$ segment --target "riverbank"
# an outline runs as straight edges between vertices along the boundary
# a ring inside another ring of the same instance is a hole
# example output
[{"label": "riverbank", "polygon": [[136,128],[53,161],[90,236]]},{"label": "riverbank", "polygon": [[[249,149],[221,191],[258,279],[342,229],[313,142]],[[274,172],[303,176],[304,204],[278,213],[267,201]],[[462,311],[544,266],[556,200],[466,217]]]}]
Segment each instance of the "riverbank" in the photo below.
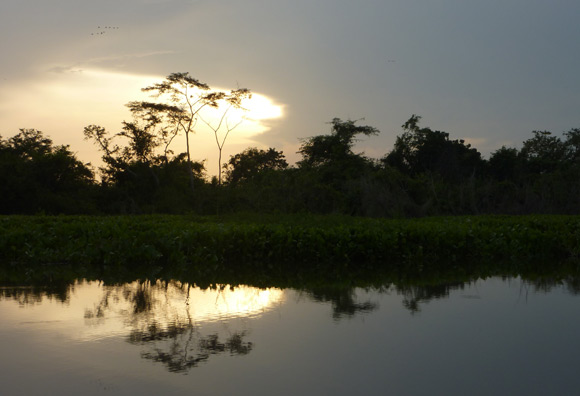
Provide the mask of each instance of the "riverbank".
[{"label": "riverbank", "polygon": [[523,267],[542,261],[543,265],[578,258],[580,251],[580,216],[486,216],[440,217],[413,219],[376,219],[340,216],[269,216],[249,214],[223,217],[175,216],[163,215],[139,216],[0,216],[0,266],[7,267],[70,264],[76,266],[121,267],[128,270],[142,268],[173,268],[209,271],[254,271],[293,273],[297,271],[348,272],[399,270],[415,272],[439,270],[464,270],[477,263],[490,269]]}]

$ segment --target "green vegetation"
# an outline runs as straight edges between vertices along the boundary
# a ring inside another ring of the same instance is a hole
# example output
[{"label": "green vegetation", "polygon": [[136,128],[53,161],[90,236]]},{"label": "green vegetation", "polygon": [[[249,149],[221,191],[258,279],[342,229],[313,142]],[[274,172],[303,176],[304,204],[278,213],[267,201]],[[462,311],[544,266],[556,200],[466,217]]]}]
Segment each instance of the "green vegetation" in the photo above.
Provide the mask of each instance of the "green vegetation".
[{"label": "green vegetation", "polygon": [[567,260],[577,258],[580,251],[580,218],[572,216],[498,216],[448,217],[405,220],[372,219],[340,216],[260,216],[248,215],[212,217],[154,215],[101,217],[95,216],[8,216],[0,218],[0,267],[4,278],[22,277],[25,269],[33,277],[50,279],[57,271],[72,271],[77,277],[104,276],[110,275],[132,278],[138,273],[153,278],[160,276],[192,276],[200,282],[261,284],[266,285],[297,282],[301,279],[321,280],[378,279],[382,276],[410,278],[446,274],[457,277],[476,273],[480,276],[522,272],[539,273],[552,270]]}]

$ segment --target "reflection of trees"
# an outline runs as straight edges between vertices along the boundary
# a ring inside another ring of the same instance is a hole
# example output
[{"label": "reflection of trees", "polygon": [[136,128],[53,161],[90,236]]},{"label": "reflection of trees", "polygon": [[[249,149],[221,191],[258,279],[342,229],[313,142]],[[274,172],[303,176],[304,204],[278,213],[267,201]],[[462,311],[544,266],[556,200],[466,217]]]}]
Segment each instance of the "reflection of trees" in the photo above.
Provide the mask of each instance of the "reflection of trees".
[{"label": "reflection of trees", "polygon": [[580,295],[580,277],[572,276],[563,277],[544,277],[532,279],[527,279],[523,281],[525,285],[531,287],[535,293],[547,293],[551,292],[555,288],[562,287],[566,289],[570,294],[575,295]]},{"label": "reflection of trees", "polygon": [[[122,315],[129,330],[127,342],[143,347],[142,357],[165,365],[168,370],[174,372],[184,372],[218,354],[243,355],[250,353],[254,345],[246,340],[247,332],[243,330],[216,331],[205,325],[202,330],[190,316],[189,303],[193,288],[190,284],[173,281],[156,281],[142,280],[130,283],[115,285],[101,285],[102,295],[93,307],[85,311],[86,324],[97,325],[103,323],[109,314]],[[338,320],[372,312],[378,308],[377,304],[367,300],[360,301],[355,288],[348,288],[319,286],[302,290],[315,301],[332,304],[332,317]],[[396,292],[403,297],[402,305],[412,313],[419,312],[422,305],[434,299],[448,298],[452,291],[462,290],[478,277],[465,282],[459,281],[418,285],[410,281],[383,286],[378,292]],[[46,300],[68,303],[77,286],[83,284],[62,282],[46,286],[0,286],[0,300],[13,300],[22,306],[39,304]],[[573,295],[580,295],[580,276],[572,274],[558,274],[547,276],[525,276],[503,277],[507,281],[514,278],[526,293],[545,293],[561,288]],[[215,288],[223,292],[225,286]]]},{"label": "reflection of trees", "polygon": [[[102,298],[93,308],[85,311],[85,319],[104,319],[106,312],[116,309],[124,303],[128,304],[122,311],[131,330],[127,338],[129,343],[146,347],[147,351],[140,353],[143,358],[164,364],[169,371],[183,373],[203,362],[207,361],[212,355],[227,353],[231,356],[248,354],[253,349],[253,343],[244,341],[247,331],[237,331],[223,337],[216,332],[204,335],[200,326],[196,325],[189,312],[190,285],[174,281],[166,282],[137,281],[132,283],[114,286],[105,286]],[[169,293],[175,299],[183,301],[183,306],[179,309],[169,303]]]},{"label": "reflection of trees", "polygon": [[[451,292],[457,290],[462,290],[472,282],[470,280],[465,282],[452,282],[439,284],[425,285],[402,285],[395,286],[395,290],[403,296],[403,305],[412,313],[420,312],[420,305],[428,302],[434,299],[448,298]],[[572,295],[580,295],[580,277],[576,276],[565,276],[567,277],[556,276],[552,277],[539,277],[531,279],[520,278],[522,288],[529,292],[530,290],[534,293],[549,293],[555,288],[563,287]],[[503,277],[504,280],[514,279],[511,277]]]},{"label": "reflection of trees", "polygon": [[571,294],[575,295],[579,295],[580,293],[580,277],[569,277],[565,282],[567,289]]},{"label": "reflection of trees", "polygon": [[[359,313],[368,313],[377,309],[378,305],[370,301],[360,302],[356,302],[355,288],[336,288],[317,288],[308,291],[309,295],[316,301],[321,302],[330,302],[332,305],[334,319],[340,319],[344,317],[351,317]],[[447,298],[452,290],[462,290],[470,282],[454,282],[449,283],[426,285],[393,285],[395,292],[403,296],[403,306],[413,313],[420,312],[420,304],[428,302],[433,299]],[[392,290],[390,287],[384,286],[375,290],[379,293],[388,292]]]},{"label": "reflection of trees", "polygon": [[33,305],[42,303],[43,299],[55,300],[63,303],[67,303],[70,297],[70,293],[74,290],[74,286],[67,283],[58,283],[47,286],[16,286],[0,287],[0,300],[14,300],[20,305]]},{"label": "reflection of trees", "polygon": [[403,296],[403,306],[413,313],[420,312],[420,303],[426,303],[434,299],[448,298],[451,291],[456,290],[463,290],[465,286],[469,284],[469,282],[453,282],[451,283],[447,283],[431,285],[424,285],[418,286],[412,285],[396,286],[395,288],[397,292]]},{"label": "reflection of trees", "polygon": [[148,312],[152,309],[154,299],[151,292],[151,284],[149,280],[143,283],[139,282],[136,288],[124,288],[123,292],[124,296],[128,301],[132,303],[133,309],[133,314],[138,314]]},{"label": "reflection of trees", "polygon": [[137,315],[142,314],[146,314],[152,310],[155,304],[155,297],[153,296],[152,289],[162,287],[166,282],[157,282],[153,284],[148,280],[140,280],[136,282],[119,285],[103,286],[103,294],[99,302],[91,309],[85,309],[85,319],[103,318],[106,311],[112,309],[113,306],[118,305],[122,300],[129,304],[129,318],[133,318]]},{"label": "reflection of trees", "polygon": [[130,333],[128,341],[133,344],[146,345],[150,348],[150,352],[143,352],[140,356],[164,364],[170,372],[176,372],[183,373],[203,362],[207,361],[211,355],[227,353],[231,356],[236,355],[247,355],[252,349],[254,345],[250,342],[243,342],[246,331],[236,332],[226,338],[224,342],[220,341],[220,336],[216,333],[203,336],[197,327],[191,323],[183,324],[173,323],[163,327],[153,323],[145,330],[135,330]]},{"label": "reflection of trees", "polygon": [[308,290],[309,295],[316,301],[325,303],[329,301],[332,305],[334,319],[340,319],[344,317],[351,317],[358,313],[368,313],[378,308],[378,305],[369,301],[363,302],[357,302],[355,299],[355,292],[353,288],[341,288],[331,287],[327,288],[319,287],[319,288]]}]

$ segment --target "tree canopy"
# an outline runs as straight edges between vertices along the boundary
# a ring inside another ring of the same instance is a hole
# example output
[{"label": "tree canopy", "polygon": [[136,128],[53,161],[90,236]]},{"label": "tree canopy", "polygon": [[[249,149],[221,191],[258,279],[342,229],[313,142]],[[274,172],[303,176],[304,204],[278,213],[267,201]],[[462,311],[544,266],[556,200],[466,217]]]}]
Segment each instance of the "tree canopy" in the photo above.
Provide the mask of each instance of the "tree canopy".
[{"label": "tree canopy", "polygon": [[[10,139],[0,139],[0,213],[189,213],[210,214],[241,211],[332,213],[367,216],[421,216],[451,214],[505,213],[580,213],[580,129],[572,129],[558,136],[549,131],[535,131],[519,148],[503,146],[484,159],[478,150],[462,139],[452,139],[450,133],[420,126],[421,117],[414,114],[402,125],[402,133],[397,136],[393,148],[380,159],[372,159],[354,150],[358,138],[376,136],[380,131],[357,120],[331,119],[329,132],[301,139],[298,151],[302,159],[290,166],[281,150],[250,147],[222,162],[222,150],[230,133],[244,120],[243,111],[244,100],[251,97],[250,90],[239,88],[227,92],[215,90],[186,73],[173,73],[160,82],[142,89],[152,95],[150,101],[134,101],[127,104],[132,117],[113,134],[97,124],[84,127],[85,138],[93,142],[101,153],[103,162],[98,180],[89,164],[81,163],[67,145],[57,145],[37,129],[22,129]],[[219,173],[208,181],[204,162],[191,159],[190,140],[200,119],[213,132],[218,150]],[[185,136],[185,152],[175,153],[173,144],[178,136]],[[214,111],[210,116],[204,109]],[[226,182],[222,185],[222,171]]]},{"label": "tree canopy", "polygon": [[332,126],[330,135],[319,135],[302,140],[299,152],[304,158],[297,164],[302,167],[314,167],[331,163],[338,163],[351,160],[358,156],[352,152],[356,136],[361,134],[367,136],[376,135],[380,132],[376,128],[369,126],[360,126],[356,125],[356,121],[351,120],[343,121],[338,118],[334,118],[330,123]]},{"label": "tree canopy", "polygon": [[279,170],[286,169],[288,166],[283,153],[272,148],[266,150],[258,149],[254,147],[249,147],[241,153],[231,156],[229,161],[223,166],[226,170],[226,181],[229,183],[236,183],[254,178],[262,173],[270,170],[274,171]]},{"label": "tree canopy", "polygon": [[35,129],[21,129],[18,134],[6,140],[0,136],[0,173],[2,180],[0,184],[0,213],[34,213],[38,212],[59,213],[75,213],[91,211],[91,206],[90,188],[93,182],[93,173],[89,166],[78,160],[75,154],[71,152],[68,145],[55,145],[51,139],[44,136],[42,132]]},{"label": "tree canopy", "polygon": [[466,144],[464,140],[451,140],[448,133],[419,127],[420,116],[413,115],[403,125],[403,134],[397,137],[394,148],[382,161],[387,164],[407,174],[415,176],[421,174],[435,174],[449,181],[459,181],[482,170],[484,162],[479,152],[469,144]]}]

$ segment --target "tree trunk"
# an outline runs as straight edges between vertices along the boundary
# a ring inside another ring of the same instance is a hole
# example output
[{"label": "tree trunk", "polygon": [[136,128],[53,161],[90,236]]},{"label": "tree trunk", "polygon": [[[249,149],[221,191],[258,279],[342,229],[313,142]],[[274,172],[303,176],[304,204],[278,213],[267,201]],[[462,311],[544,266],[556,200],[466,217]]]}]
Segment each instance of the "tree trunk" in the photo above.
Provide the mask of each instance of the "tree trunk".
[{"label": "tree trunk", "polygon": [[190,187],[193,193],[195,191],[194,180],[193,166],[190,155],[189,138],[189,132],[187,131],[185,132],[186,140],[186,148],[188,164],[189,173],[190,181]]}]

